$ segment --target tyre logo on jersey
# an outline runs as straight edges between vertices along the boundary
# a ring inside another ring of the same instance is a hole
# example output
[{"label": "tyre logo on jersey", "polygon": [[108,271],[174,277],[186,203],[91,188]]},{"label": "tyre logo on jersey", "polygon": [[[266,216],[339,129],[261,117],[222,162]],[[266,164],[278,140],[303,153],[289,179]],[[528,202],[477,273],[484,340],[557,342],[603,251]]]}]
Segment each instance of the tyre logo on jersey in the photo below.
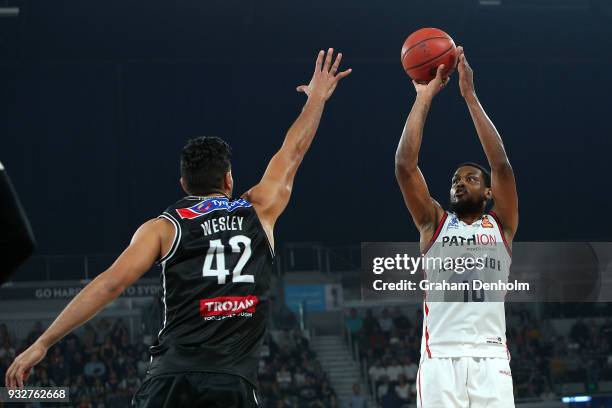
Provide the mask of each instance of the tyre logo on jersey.
[{"label": "tyre logo on jersey", "polygon": [[249,296],[226,296],[200,300],[200,315],[204,317],[219,316],[223,316],[228,317],[245,312],[248,313],[254,313],[259,300],[257,296],[247,295]]},{"label": "tyre logo on jersey", "polygon": [[247,208],[252,206],[251,203],[243,199],[239,199],[231,201],[224,197],[216,197],[205,200],[187,208],[175,209],[181,219],[194,219],[217,210],[224,210],[231,212],[238,208]]}]

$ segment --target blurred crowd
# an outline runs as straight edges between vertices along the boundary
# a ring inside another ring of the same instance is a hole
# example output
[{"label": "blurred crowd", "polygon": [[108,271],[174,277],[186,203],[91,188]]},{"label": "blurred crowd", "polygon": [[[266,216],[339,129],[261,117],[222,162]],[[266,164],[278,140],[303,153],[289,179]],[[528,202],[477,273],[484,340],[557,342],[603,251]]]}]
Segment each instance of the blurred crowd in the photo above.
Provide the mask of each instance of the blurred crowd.
[{"label": "blurred crowd", "polygon": [[[36,366],[27,382],[29,386],[51,387],[56,386],[69,387],[71,403],[62,406],[85,408],[126,407],[144,378],[150,361],[148,348],[141,339],[131,342],[129,330],[123,320],[111,321],[102,317],[85,326],[80,336],[72,333],[50,349],[43,361]],[[324,408],[337,406],[336,395],[330,385],[327,377],[309,344],[307,337],[298,329],[286,329],[279,332],[268,333],[264,342],[259,368],[260,393],[263,408]],[[42,323],[36,323],[25,339],[18,343],[5,324],[0,324],[0,374],[3,381],[7,369],[17,355],[36,340],[43,331]]]},{"label": "blurred crowd", "polygon": [[557,332],[548,320],[538,320],[525,309],[515,308],[507,312],[507,333],[509,349],[512,357],[511,366],[515,383],[515,396],[526,398],[538,397],[544,399],[552,399],[566,393],[567,384],[583,383],[585,391],[592,393],[598,392],[601,382],[612,380],[612,322],[609,317],[599,323],[593,319],[576,319],[566,335]]},{"label": "blurred crowd", "polygon": [[[113,406],[128,406],[132,395],[140,385],[149,364],[148,348],[140,341],[131,343],[129,330],[123,320],[119,319],[113,322],[103,318],[85,326],[80,337],[73,333],[49,349],[45,358],[34,369],[27,382],[28,386],[45,387],[61,386],[70,388],[71,404],[57,405],[84,408],[101,408]],[[17,344],[16,340],[4,324],[0,325],[0,373],[2,380],[8,367],[13,361],[14,357],[35,341],[43,331],[42,323],[36,323],[25,339]]]},{"label": "blurred crowd", "polygon": [[[587,392],[597,392],[601,382],[612,380],[612,321],[609,317],[599,323],[594,319],[576,319],[565,336],[557,333],[548,319],[539,320],[522,304],[509,304],[506,309],[507,319],[507,342],[511,356],[511,366],[515,390],[515,398],[536,398],[544,400],[552,400],[565,393],[568,384],[582,384]],[[423,318],[421,310],[417,310],[411,319],[399,308],[384,308],[374,313],[370,308],[361,313],[352,308],[345,317],[345,323],[353,345],[359,352],[360,360],[364,362],[372,394],[383,408],[398,408],[416,401],[416,378],[419,360]]]},{"label": "blurred crowd", "polygon": [[262,357],[259,363],[259,379],[260,391],[263,401],[263,407],[278,408],[334,408],[338,406],[337,397],[330,384],[327,374],[322,368],[321,362],[317,358],[306,336],[298,329],[285,329],[273,335],[268,333],[262,349]]},{"label": "blurred crowd", "polygon": [[[566,394],[568,384],[581,384],[587,392],[596,393],[603,381],[612,381],[612,318],[591,319],[576,318],[559,334],[549,319],[538,319],[525,305],[509,304],[506,309],[507,337],[516,398],[556,399]],[[72,403],[64,406],[84,408],[99,408],[111,406],[128,406],[132,396],[141,384],[149,364],[148,347],[140,336],[135,339],[122,319],[112,320],[101,318],[92,321],[76,334],[71,334],[50,349],[43,361],[37,365],[28,381],[31,386],[69,386]],[[422,311],[417,309],[410,317],[400,308],[359,311],[350,309],[345,318],[346,329],[364,367],[371,393],[382,408],[400,408],[416,402],[416,386],[422,330]],[[266,408],[334,408],[341,405],[327,375],[311,346],[307,334],[294,327],[270,332],[265,337],[258,369],[262,406]],[[17,355],[43,332],[43,324],[36,323],[25,338],[18,341],[5,324],[0,324],[0,379]],[[361,407],[362,397],[358,389],[353,395],[354,405]]]},{"label": "blurred crowd", "polygon": [[420,344],[422,329],[422,313],[419,309],[413,319],[406,316],[402,310],[396,307],[390,310],[385,308],[376,316],[371,309],[367,309],[362,317],[355,309],[351,309],[345,319],[345,323],[351,334],[353,346],[358,346],[360,361],[366,361],[366,369],[369,379],[370,391],[377,401],[384,407],[399,407],[415,402],[416,394],[416,378],[420,353]]}]

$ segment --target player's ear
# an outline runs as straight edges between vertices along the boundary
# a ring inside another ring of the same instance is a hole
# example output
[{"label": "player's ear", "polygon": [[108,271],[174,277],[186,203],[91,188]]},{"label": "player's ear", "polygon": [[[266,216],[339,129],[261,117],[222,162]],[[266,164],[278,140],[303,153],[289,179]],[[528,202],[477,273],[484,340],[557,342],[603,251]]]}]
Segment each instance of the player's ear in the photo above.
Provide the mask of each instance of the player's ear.
[{"label": "player's ear", "polygon": [[180,184],[185,193],[190,194],[187,188],[187,184],[183,177],[180,177]]},{"label": "player's ear", "polygon": [[485,192],[485,196],[487,200],[491,200],[493,197],[492,193],[492,189],[490,188],[486,188]]},{"label": "player's ear", "polygon": [[231,170],[227,172],[226,172],[224,176],[224,189],[230,192],[230,194],[233,190],[234,183],[232,175]]}]

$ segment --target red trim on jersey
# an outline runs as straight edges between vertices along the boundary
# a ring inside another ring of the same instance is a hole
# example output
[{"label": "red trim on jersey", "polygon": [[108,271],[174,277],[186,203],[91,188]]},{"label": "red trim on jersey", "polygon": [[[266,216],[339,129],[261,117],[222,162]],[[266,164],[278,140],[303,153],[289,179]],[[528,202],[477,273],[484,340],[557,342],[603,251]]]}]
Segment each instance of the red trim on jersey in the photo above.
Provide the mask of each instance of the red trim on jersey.
[{"label": "red trim on jersey", "polygon": [[[423,255],[427,253],[431,247],[435,242],[440,233],[443,226],[449,214],[445,211],[443,216],[439,222],[435,231],[426,248],[422,253]],[[428,342],[429,338],[429,333],[427,327],[427,318],[429,311],[426,301],[427,292],[425,290],[424,302],[425,316],[423,317],[425,330],[426,351],[429,358],[432,358],[431,353]],[[425,270],[423,267],[423,271],[426,279],[427,279],[427,275]]]},{"label": "red trim on jersey", "polygon": [[421,408],[423,407],[422,398],[422,391],[420,378],[421,376],[421,368],[422,370],[421,364],[419,364],[418,375],[418,391],[420,404]]},{"label": "red trim on jersey", "polygon": [[429,311],[429,309],[426,302],[424,302],[425,315],[424,318],[425,335],[426,347],[426,351],[428,355],[429,358],[431,358],[431,352],[429,348],[428,342],[429,338],[429,333],[427,327],[427,321],[426,319],[428,315]]},{"label": "red trim on jersey", "polygon": [[421,253],[426,254],[431,247],[432,246],[439,235],[442,228],[449,214],[445,211],[443,216],[440,221],[432,237],[427,245],[425,249],[425,250]]},{"label": "red trim on jersey", "polygon": [[490,214],[495,220],[498,226],[503,241],[508,252],[511,257],[512,255],[512,251],[506,239],[502,226],[502,224],[497,215],[494,211],[489,211],[488,214]]}]

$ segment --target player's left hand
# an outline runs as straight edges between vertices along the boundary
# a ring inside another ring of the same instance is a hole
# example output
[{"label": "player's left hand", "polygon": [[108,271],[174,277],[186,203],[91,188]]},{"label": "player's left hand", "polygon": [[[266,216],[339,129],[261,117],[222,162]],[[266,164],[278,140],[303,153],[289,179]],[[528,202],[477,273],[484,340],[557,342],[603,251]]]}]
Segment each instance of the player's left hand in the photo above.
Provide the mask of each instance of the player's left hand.
[{"label": "player's left hand", "polygon": [[457,47],[458,57],[458,64],[457,68],[459,73],[459,84],[461,95],[465,98],[471,97],[475,96],[475,90],[473,76],[473,71],[468,62],[465,56],[464,51],[462,46]]},{"label": "player's left hand", "polygon": [[41,361],[45,356],[47,352],[47,348],[37,342],[36,342],[19,355],[7,370],[5,377],[5,385],[7,388],[24,387],[24,383],[30,375],[33,367]]},{"label": "player's left hand", "polygon": [[[319,98],[325,101],[332,95],[339,81],[351,73],[353,69],[349,69],[339,72],[338,70],[342,57],[342,53],[338,53],[333,64],[331,63],[334,50],[330,47],[326,54],[322,49],[319,53],[315,65],[315,70],[312,79],[308,85],[300,85],[295,89],[299,92],[304,92],[309,98],[314,97]],[[325,55],[325,61],[323,61]]]}]

